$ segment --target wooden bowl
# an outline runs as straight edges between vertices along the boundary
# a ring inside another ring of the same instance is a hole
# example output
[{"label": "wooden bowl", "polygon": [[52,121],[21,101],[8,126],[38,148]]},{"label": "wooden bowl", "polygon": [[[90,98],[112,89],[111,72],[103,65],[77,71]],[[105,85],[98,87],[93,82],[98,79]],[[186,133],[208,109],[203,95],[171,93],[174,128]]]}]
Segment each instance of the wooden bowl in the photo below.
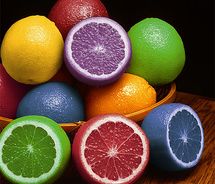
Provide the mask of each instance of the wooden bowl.
[{"label": "wooden bowl", "polygon": [[[129,114],[126,114],[125,116],[137,122],[138,122],[142,121],[147,114],[153,109],[163,104],[170,103],[174,101],[176,96],[176,84],[174,83],[160,87],[155,88],[155,89],[157,93],[157,103],[156,103],[151,106],[140,110]],[[79,121],[81,122],[62,123],[60,123],[60,125],[66,132],[71,134],[72,133],[76,131],[84,122],[85,121]],[[12,121],[13,120],[8,118],[2,117],[0,115],[0,133],[2,129],[3,130],[4,127]]]}]

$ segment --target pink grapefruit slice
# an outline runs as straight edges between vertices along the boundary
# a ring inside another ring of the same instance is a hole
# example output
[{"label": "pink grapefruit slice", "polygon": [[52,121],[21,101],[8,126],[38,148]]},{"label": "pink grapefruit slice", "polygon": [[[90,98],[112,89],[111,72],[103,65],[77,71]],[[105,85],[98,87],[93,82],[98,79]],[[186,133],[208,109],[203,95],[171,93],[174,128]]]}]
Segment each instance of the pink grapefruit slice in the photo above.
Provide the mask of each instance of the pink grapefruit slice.
[{"label": "pink grapefruit slice", "polygon": [[125,71],[127,69],[130,62],[131,54],[131,46],[129,38],[126,32],[122,26],[115,21],[109,18],[103,17],[92,17],[81,21],[74,26],[69,32],[67,36],[65,41],[64,54],[65,62],[68,69],[75,78],[80,81],[89,85],[96,85],[94,86],[105,85],[111,83],[117,80]]},{"label": "pink grapefruit slice", "polygon": [[145,169],[149,159],[149,143],[147,138],[145,134],[141,128],[133,121],[123,116],[114,114],[109,114],[105,115],[100,115],[93,118],[88,121],[80,128],[75,136],[72,147],[72,152],[74,161],[80,173],[89,183],[98,184],[127,184],[134,183],[143,173]]}]

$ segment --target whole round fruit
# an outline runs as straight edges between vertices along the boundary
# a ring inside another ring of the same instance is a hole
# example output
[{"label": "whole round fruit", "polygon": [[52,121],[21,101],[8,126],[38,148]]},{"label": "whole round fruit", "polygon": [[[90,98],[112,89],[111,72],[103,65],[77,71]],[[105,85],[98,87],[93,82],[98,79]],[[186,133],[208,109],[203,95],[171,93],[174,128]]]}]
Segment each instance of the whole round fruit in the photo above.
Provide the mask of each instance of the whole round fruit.
[{"label": "whole round fruit", "polygon": [[65,62],[67,67],[73,76],[78,80],[86,84],[91,85],[97,86],[106,85],[112,83],[118,79],[125,71],[128,67],[130,61],[131,53],[131,47],[129,39],[127,34],[123,27],[113,20],[105,17],[93,17],[84,20],[75,25],[69,32],[65,41],[64,54]]},{"label": "whole round fruit", "polygon": [[132,26],[128,33],[129,37],[131,41],[132,49],[132,57],[130,66],[128,72],[138,75],[144,78],[152,85],[163,85],[172,82],[179,75],[183,68],[185,61],[185,52],[182,40],[180,36],[175,29],[171,25],[164,21],[160,19],[156,18],[147,18]]},{"label": "whole round fruit", "polygon": [[113,84],[102,87],[93,87],[89,88],[86,94],[86,113],[87,119],[91,118],[96,115],[110,113],[116,113],[125,115],[142,109],[148,107],[156,102],[156,92],[152,86],[150,86],[146,80],[138,76],[128,73],[124,73],[120,79]]},{"label": "whole round fruit", "polygon": [[49,82],[44,84],[43,84],[36,87],[27,93],[23,98],[19,104],[17,111],[17,117],[20,117],[28,115],[40,115],[48,117],[54,120],[59,123],[77,122],[78,121],[84,120],[84,107],[82,99],[78,92],[72,87],[67,84],[60,82]]},{"label": "whole round fruit", "polygon": [[80,21],[90,17],[96,17],[101,16],[108,17],[108,14],[106,9],[102,2],[99,0],[58,0],[52,8],[48,16],[50,20],[54,21],[56,25],[59,29],[64,38],[66,38],[67,34],[72,27]]},{"label": "whole round fruit", "polygon": [[52,78],[57,72],[60,68],[63,60],[63,51],[64,43],[61,34],[55,24],[47,18],[43,16],[30,16],[20,20],[16,22],[9,28],[4,37],[1,48],[1,53],[2,63],[6,70],[9,75],[14,79],[19,82],[27,84],[37,84],[45,82]]},{"label": "whole round fruit", "polygon": [[10,77],[7,73],[1,63],[0,65],[0,116],[6,117],[9,118],[15,118],[17,109],[19,103],[23,97],[27,92],[30,88],[29,86],[19,83]]},{"label": "whole round fruit", "polygon": [[0,171],[7,179],[13,183],[28,184],[36,184],[53,183],[56,179],[60,177],[65,169],[69,161],[71,153],[71,147],[69,139],[67,135],[61,127],[57,123],[50,119],[45,117],[39,116],[28,116],[20,118],[14,120],[4,128],[0,135]]},{"label": "whole round fruit", "polygon": [[135,182],[143,173],[147,165],[149,158],[149,143],[147,138],[145,134],[139,126],[133,121],[121,115],[115,114],[108,114],[106,115],[100,115],[91,119],[81,126],[75,136],[72,147],[72,156],[77,168],[86,181],[90,183],[97,184],[130,184]]},{"label": "whole round fruit", "polygon": [[150,158],[153,165],[161,169],[171,171],[179,171],[189,169],[195,166],[200,160],[204,145],[204,135],[202,126],[200,120],[198,116],[192,108],[186,105],[177,103],[171,103],[169,104],[162,105],[152,110],[145,118],[142,124],[142,127],[150,141],[150,149],[151,153]]}]

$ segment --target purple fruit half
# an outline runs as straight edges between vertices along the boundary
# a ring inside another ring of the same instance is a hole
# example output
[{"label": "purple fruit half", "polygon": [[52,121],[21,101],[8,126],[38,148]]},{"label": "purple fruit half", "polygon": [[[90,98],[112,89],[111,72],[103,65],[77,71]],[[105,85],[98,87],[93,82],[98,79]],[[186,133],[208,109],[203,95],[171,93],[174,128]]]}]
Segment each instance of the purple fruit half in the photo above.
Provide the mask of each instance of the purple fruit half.
[{"label": "purple fruit half", "polygon": [[123,28],[123,27],[113,20],[105,17],[93,17],[84,20],[75,25],[69,32],[66,38],[65,42],[64,53],[65,63],[68,69],[75,78],[80,81],[86,84],[91,85],[97,86],[106,85],[112,83],[118,79],[125,71],[127,69],[130,62],[131,54],[131,46],[129,38],[126,31]]}]

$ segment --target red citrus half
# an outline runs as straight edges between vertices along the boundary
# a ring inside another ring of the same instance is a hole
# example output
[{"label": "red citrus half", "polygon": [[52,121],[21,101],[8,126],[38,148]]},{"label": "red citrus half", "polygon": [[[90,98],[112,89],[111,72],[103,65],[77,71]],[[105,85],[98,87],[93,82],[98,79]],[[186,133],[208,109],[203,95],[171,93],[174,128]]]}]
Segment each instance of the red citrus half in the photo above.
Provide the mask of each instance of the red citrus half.
[{"label": "red citrus half", "polygon": [[118,183],[123,184],[127,184],[134,183],[142,174],[148,162],[149,158],[149,143],[147,138],[145,134],[141,128],[133,121],[121,115],[113,114],[107,114],[105,115],[100,115],[93,118],[88,121],[80,128],[75,136],[73,143],[72,152],[74,161],[80,173],[89,183],[98,184],[114,184]]}]

